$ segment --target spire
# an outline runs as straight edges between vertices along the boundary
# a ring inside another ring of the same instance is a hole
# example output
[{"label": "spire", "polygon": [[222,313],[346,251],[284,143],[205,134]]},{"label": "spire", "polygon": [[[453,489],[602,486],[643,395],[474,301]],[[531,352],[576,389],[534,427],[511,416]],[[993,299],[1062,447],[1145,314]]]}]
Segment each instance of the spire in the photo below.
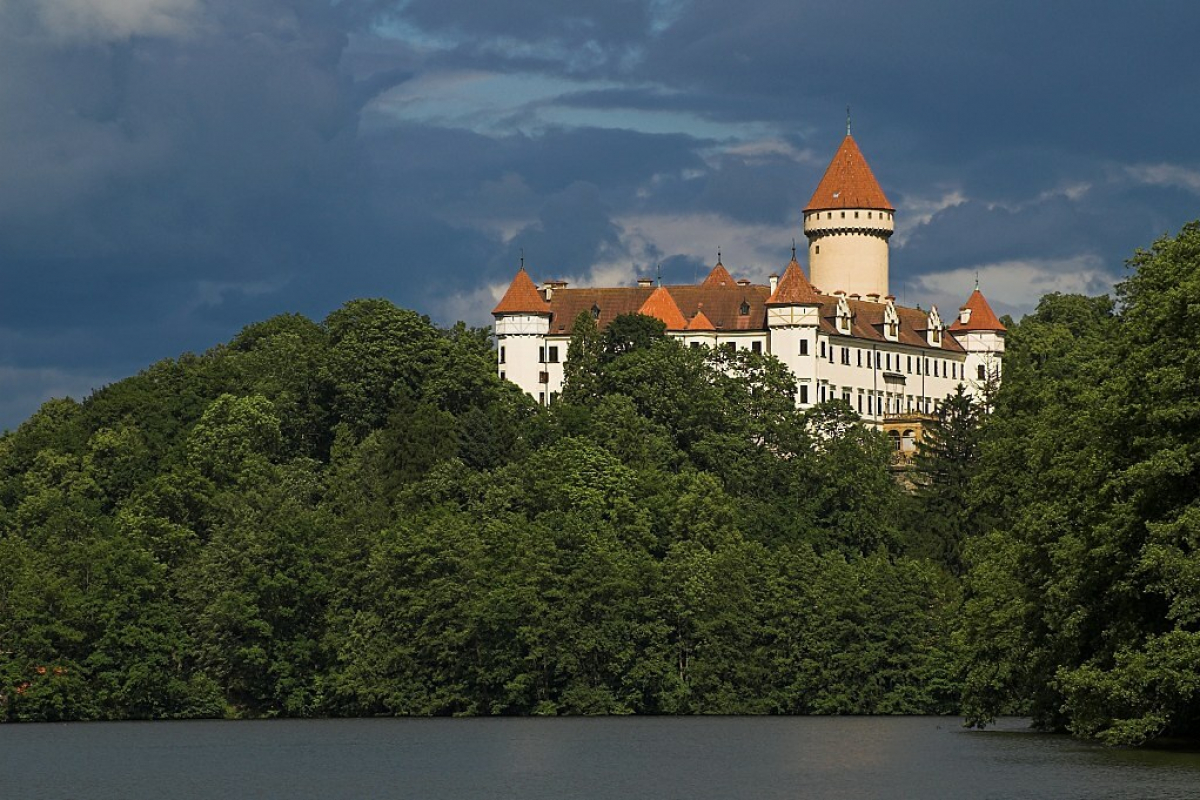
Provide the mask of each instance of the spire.
[{"label": "spire", "polygon": [[819,305],[821,301],[820,297],[805,275],[794,255],[778,282],[775,291],[765,303],[769,306],[788,305]]},{"label": "spire", "polygon": [[522,255],[522,264],[505,294],[493,311],[493,315],[512,314],[550,314],[549,306],[524,268]]},{"label": "spire", "polygon": [[976,287],[965,304],[960,309],[960,315],[949,328],[951,332],[978,331],[993,331],[1002,333],[1007,330],[997,317],[976,283]]},{"label": "spire", "polygon": [[666,288],[659,286],[654,291],[646,300],[638,311],[638,313],[656,318],[664,322],[667,330],[676,331],[686,330],[688,324],[674,299]]},{"label": "spire", "polygon": [[848,118],[848,132],[804,211],[810,211],[855,208],[894,211],[856,143],[849,133],[849,122]]},{"label": "spire", "polygon": [[846,110],[846,136],[849,137],[851,136],[851,110],[849,105],[847,105]]}]

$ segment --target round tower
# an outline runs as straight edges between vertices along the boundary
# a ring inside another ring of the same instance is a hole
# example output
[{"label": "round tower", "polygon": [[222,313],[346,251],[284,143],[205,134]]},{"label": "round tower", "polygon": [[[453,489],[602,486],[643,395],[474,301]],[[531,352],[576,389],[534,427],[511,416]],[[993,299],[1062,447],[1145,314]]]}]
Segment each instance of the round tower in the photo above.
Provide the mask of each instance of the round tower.
[{"label": "round tower", "polygon": [[841,291],[879,302],[888,296],[889,239],[894,231],[894,210],[880,187],[852,136],[848,132],[804,212],[804,231],[809,243],[809,273],[811,282],[823,295]]}]

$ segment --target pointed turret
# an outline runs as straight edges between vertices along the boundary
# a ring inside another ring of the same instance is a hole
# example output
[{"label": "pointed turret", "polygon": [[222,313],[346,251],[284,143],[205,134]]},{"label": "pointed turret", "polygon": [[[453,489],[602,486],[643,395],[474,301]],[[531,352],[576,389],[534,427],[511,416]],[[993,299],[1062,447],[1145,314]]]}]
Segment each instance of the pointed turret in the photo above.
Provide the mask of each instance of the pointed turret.
[{"label": "pointed turret", "polygon": [[647,299],[637,313],[656,318],[664,322],[668,331],[684,331],[687,327],[688,323],[674,299],[666,288],[659,286]]},{"label": "pointed turret", "polygon": [[847,134],[804,211],[823,211],[837,209],[865,209],[895,211],[891,205],[852,136]]},{"label": "pointed turret", "polygon": [[692,332],[715,332],[716,328],[713,324],[703,312],[702,310],[698,310],[696,314],[687,325],[687,331]]},{"label": "pointed turret", "polygon": [[551,309],[522,265],[505,294],[493,311],[493,315],[512,314],[549,314]]},{"label": "pointed turret", "polygon": [[1006,332],[1006,328],[1000,321],[977,285],[968,300],[960,309],[958,317],[950,327],[950,332],[967,331],[985,331]]},{"label": "pointed turret", "polygon": [[735,286],[735,282],[731,275],[718,258],[717,263],[709,274],[701,284],[702,287],[731,287]]},{"label": "pointed turret", "polygon": [[792,259],[779,280],[775,290],[766,302],[766,306],[805,305],[821,305],[821,300],[817,292],[807,278],[794,255]]},{"label": "pointed turret", "polygon": [[888,240],[894,229],[894,210],[853,138],[847,133],[804,211],[804,232],[809,241],[809,273],[813,284],[826,290],[839,289],[851,294],[881,298],[888,296]]}]

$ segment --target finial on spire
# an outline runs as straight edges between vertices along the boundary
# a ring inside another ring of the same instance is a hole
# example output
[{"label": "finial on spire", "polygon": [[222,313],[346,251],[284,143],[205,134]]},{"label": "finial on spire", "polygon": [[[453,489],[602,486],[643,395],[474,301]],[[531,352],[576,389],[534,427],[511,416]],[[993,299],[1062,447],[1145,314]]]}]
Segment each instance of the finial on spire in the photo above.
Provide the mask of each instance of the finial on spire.
[{"label": "finial on spire", "polygon": [[520,268],[523,269],[524,267],[524,252],[523,248],[524,247],[520,248]]},{"label": "finial on spire", "polygon": [[975,290],[978,291],[980,287],[979,279],[979,275],[978,271],[976,271],[975,276]]},{"label": "finial on spire", "polygon": [[717,264],[720,265],[722,264],[722,257],[721,248],[722,247],[718,246],[718,255]]},{"label": "finial on spire", "polygon": [[657,266],[657,283],[660,288],[662,286],[661,265],[660,261]]},{"label": "finial on spire", "polygon": [[796,242],[793,236],[792,242],[792,246],[791,250],[792,260],[794,261],[796,258]]},{"label": "finial on spire", "polygon": [[847,105],[846,112],[847,113],[846,120],[846,135],[849,136],[851,135],[851,110],[849,105]]}]

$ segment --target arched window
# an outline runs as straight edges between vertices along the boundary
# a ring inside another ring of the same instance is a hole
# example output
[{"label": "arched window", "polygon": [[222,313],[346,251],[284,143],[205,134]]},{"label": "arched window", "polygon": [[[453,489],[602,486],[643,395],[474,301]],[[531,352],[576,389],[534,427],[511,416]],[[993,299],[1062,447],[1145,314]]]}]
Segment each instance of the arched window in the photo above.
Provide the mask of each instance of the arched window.
[{"label": "arched window", "polygon": [[894,429],[888,432],[889,439],[892,445],[893,450],[897,451],[901,450],[901,440],[900,433]]},{"label": "arched window", "polygon": [[905,451],[913,451],[915,448],[915,432],[911,429],[907,429],[903,432],[901,449]]},{"label": "arched window", "polygon": [[750,312],[750,308],[749,304],[745,301],[743,301],[739,309],[739,315],[743,316],[747,316]]},{"label": "arched window", "polygon": [[598,319],[600,315],[601,311],[600,307],[594,303],[591,309],[591,313],[594,319]]}]

